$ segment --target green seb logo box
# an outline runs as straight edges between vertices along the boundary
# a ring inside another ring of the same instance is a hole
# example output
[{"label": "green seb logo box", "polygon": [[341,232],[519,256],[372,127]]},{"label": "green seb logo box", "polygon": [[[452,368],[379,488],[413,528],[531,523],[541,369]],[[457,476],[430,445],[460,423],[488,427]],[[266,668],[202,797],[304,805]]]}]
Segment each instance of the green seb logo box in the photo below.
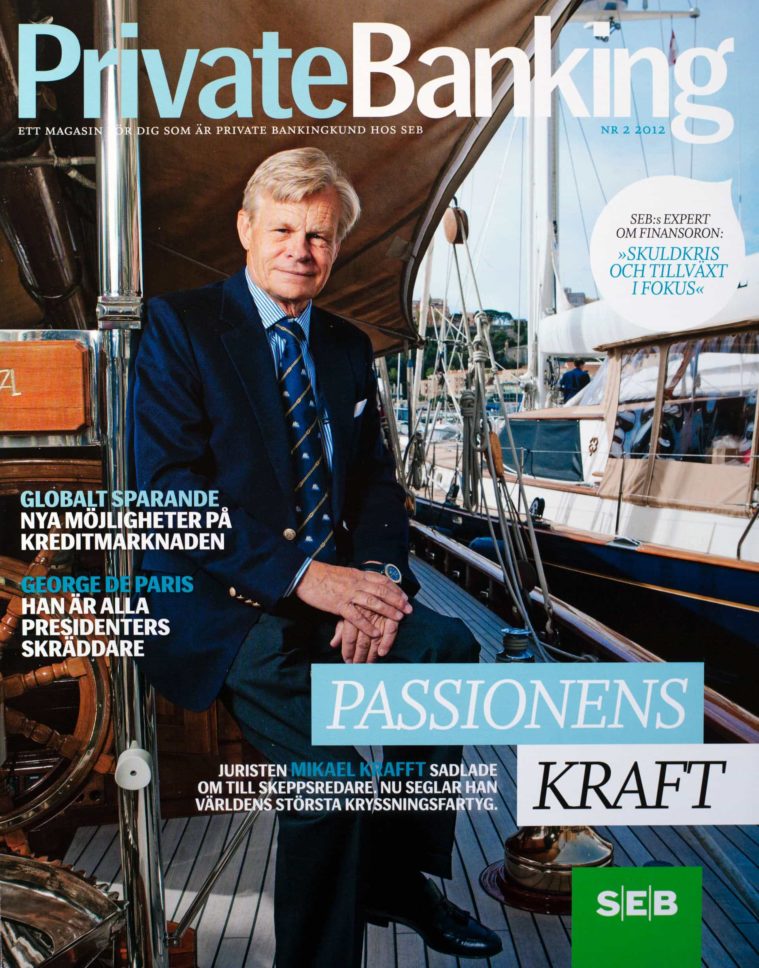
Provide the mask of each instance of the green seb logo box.
[{"label": "green seb logo box", "polygon": [[631,868],[606,867],[593,869],[577,869],[572,876],[572,968],[673,968],[698,968],[701,964],[702,868],[665,867]]}]

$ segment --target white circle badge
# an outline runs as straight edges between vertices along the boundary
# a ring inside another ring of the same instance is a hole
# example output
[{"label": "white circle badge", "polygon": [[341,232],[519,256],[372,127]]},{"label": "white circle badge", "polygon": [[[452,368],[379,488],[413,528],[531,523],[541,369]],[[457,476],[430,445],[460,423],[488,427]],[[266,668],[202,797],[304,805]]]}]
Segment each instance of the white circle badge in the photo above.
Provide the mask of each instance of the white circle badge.
[{"label": "white circle badge", "polygon": [[724,307],[736,290],[745,259],[744,235],[732,204],[730,181],[708,182],[677,176],[658,176],[641,180],[624,188],[608,202],[595,224],[590,245],[591,268],[600,294],[619,315],[653,332],[690,328],[708,320]]}]

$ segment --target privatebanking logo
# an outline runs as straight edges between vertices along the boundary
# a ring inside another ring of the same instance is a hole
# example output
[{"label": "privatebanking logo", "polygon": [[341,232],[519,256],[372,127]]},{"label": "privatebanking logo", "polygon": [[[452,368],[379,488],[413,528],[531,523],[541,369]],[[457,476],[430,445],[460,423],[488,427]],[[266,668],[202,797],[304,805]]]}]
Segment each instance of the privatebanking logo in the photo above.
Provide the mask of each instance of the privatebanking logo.
[{"label": "privatebanking logo", "polygon": [[572,876],[572,968],[673,968],[701,968],[702,868],[670,867],[619,868],[605,867],[592,869],[577,869]]}]

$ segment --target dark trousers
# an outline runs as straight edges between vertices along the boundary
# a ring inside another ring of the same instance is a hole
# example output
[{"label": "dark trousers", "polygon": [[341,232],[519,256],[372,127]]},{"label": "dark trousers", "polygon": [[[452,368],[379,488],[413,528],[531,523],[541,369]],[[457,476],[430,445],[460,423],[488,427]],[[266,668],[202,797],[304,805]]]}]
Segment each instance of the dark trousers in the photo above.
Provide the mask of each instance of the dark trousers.
[{"label": "dark trousers", "polygon": [[[367,899],[391,899],[404,877],[420,870],[450,878],[455,812],[369,814],[335,811],[278,813],[279,825],[274,905],[277,968],[356,968],[360,965],[364,923],[361,904]],[[353,747],[314,747],[310,741],[311,704],[310,663],[341,662],[340,652],[329,647],[337,619],[293,601],[280,615],[264,614],[245,639],[225,682],[225,699],[249,742],[274,763],[308,762],[353,764],[357,774],[361,758]],[[415,602],[413,613],[402,621],[395,644],[384,662],[478,662],[479,646],[461,620],[440,616]],[[419,761],[429,764],[459,763],[461,747],[386,747],[383,761]]]}]

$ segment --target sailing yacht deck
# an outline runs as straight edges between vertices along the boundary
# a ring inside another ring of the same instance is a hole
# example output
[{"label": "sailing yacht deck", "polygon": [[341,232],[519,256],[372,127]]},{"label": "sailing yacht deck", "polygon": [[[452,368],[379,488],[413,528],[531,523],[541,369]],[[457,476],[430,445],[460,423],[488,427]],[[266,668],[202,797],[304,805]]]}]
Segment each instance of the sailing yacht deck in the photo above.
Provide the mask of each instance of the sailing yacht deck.
[{"label": "sailing yacht deck", "polygon": [[[525,913],[499,904],[483,893],[478,882],[479,872],[502,855],[503,838],[515,830],[515,753],[511,747],[465,748],[465,760],[501,763],[499,812],[458,816],[453,881],[440,883],[452,901],[468,909],[501,934],[504,951],[491,961],[464,961],[461,966],[518,966],[526,968],[570,968],[570,918]],[[199,968],[272,968],[274,957],[272,911],[275,844],[273,814],[261,815],[248,837],[215,886],[197,922]],[[620,827],[598,830],[615,844],[615,864],[640,866],[652,861],[703,867],[703,964],[713,968],[744,968],[759,963],[759,922],[735,895],[725,875],[705,853],[688,828]],[[177,921],[191,902],[205,876],[244,817],[238,814],[188,817],[164,822],[163,831],[167,918]],[[500,620],[464,591],[418,559],[413,565],[422,586],[419,600],[443,613],[462,617],[482,644],[482,661],[491,662],[500,647]],[[428,950],[416,934],[401,926],[385,928],[368,927],[365,948],[365,968],[402,968],[419,964],[430,968],[450,968],[457,960]],[[114,825],[78,829],[64,861],[91,874],[117,891],[120,886],[118,831]],[[756,883],[759,870],[759,830],[749,827],[704,828],[749,881]]]}]

